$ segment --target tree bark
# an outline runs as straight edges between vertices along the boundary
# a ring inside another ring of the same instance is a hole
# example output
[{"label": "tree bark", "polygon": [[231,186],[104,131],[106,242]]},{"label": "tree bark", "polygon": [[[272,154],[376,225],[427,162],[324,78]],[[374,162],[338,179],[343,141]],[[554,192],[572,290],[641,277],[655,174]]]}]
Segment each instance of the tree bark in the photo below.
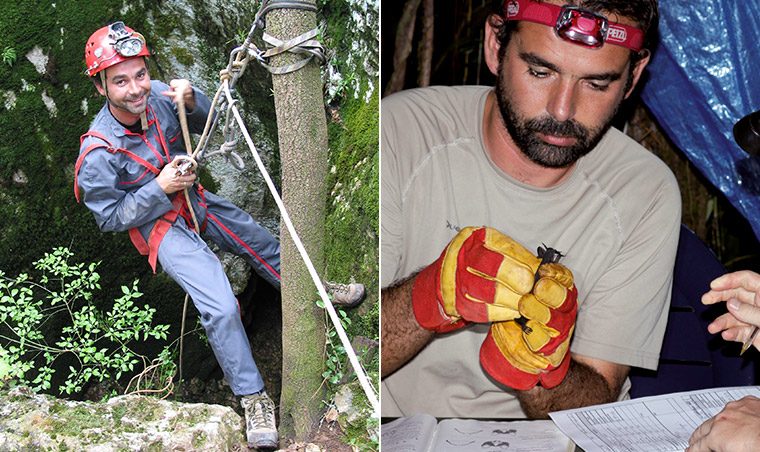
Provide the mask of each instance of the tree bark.
[{"label": "tree bark", "polygon": [[395,47],[393,61],[394,70],[386,86],[384,95],[388,95],[403,89],[404,85],[407,59],[412,49],[412,44],[414,32],[414,27],[417,11],[421,0],[407,0],[404,5],[402,16],[398,23],[395,38]]},{"label": "tree bark", "polygon": [[[282,171],[282,198],[294,226],[316,269],[321,270],[324,264],[324,250],[326,183],[328,171],[327,132],[320,69],[317,62],[313,61],[295,72],[273,76],[273,83]],[[313,281],[284,223],[281,226],[281,254],[283,345],[282,393],[280,403],[280,430],[281,436],[303,441],[319,420],[325,391],[322,380],[325,339],[325,319],[323,311],[315,304],[318,297]],[[276,9],[267,14],[267,33],[285,42],[317,27],[315,12],[293,9]],[[289,53],[272,57],[271,65],[281,66],[298,61],[302,57]]]},{"label": "tree bark", "polygon": [[424,0],[423,6],[422,27],[422,37],[420,47],[418,86],[422,87],[426,87],[430,85],[431,74],[434,43],[434,0]]}]

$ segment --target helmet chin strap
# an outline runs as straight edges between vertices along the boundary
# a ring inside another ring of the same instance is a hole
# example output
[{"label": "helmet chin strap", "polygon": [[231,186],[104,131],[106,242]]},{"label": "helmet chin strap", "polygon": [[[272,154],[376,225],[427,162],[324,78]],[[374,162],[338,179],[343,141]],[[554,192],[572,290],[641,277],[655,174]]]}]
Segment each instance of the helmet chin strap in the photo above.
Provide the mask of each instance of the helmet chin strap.
[{"label": "helmet chin strap", "polygon": [[142,130],[144,131],[148,129],[148,123],[146,114],[146,110],[144,110],[144,111],[140,113],[140,118]]}]

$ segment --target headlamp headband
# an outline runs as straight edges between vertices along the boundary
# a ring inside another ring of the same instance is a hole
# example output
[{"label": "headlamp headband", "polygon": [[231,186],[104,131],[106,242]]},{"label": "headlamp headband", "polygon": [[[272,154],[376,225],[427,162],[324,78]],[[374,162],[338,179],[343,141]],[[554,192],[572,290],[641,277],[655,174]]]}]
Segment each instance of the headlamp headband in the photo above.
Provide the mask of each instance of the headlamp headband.
[{"label": "headlamp headband", "polygon": [[525,20],[553,27],[560,38],[566,41],[589,48],[600,48],[605,42],[624,47],[637,52],[641,49],[645,33],[641,29],[618,23],[610,23],[606,17],[596,12],[575,6],[569,5],[560,6],[545,2],[539,3],[532,0],[506,0],[504,7],[504,16],[506,20]]}]

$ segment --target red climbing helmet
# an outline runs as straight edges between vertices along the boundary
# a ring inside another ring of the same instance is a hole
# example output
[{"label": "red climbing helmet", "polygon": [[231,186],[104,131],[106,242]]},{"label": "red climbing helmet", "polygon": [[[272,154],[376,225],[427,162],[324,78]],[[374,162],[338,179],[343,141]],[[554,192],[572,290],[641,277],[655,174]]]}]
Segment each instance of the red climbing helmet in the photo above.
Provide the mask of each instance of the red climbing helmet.
[{"label": "red climbing helmet", "polygon": [[149,54],[144,37],[130,28],[125,26],[123,22],[119,21],[96,30],[88,39],[85,49],[85,58],[87,66],[86,75],[92,76],[109,67],[131,58],[148,56]]}]

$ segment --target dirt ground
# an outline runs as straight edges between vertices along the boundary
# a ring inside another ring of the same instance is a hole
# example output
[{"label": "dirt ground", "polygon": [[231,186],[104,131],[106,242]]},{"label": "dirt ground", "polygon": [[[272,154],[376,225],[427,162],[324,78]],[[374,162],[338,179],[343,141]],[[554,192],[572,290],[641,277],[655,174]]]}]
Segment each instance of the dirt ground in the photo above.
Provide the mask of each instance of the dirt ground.
[{"label": "dirt ground", "polygon": [[[308,443],[316,445],[326,452],[354,452],[352,446],[343,443],[342,438],[342,432],[337,423],[333,426],[323,425],[318,429],[312,432],[312,436]],[[294,443],[280,450],[290,452],[304,452],[308,451],[306,444],[300,443]]]}]

